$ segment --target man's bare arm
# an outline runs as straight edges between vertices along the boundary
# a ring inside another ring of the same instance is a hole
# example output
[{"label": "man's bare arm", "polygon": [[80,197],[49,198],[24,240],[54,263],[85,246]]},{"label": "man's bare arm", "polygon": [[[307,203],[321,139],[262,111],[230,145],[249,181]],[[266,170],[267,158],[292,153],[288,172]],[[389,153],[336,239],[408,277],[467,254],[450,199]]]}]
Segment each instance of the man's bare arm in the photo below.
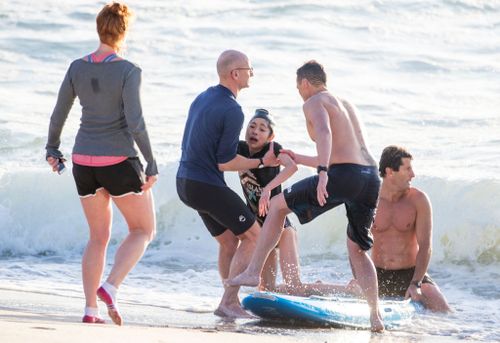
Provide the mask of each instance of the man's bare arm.
[{"label": "man's bare arm", "polygon": [[312,167],[315,168],[319,165],[318,158],[318,156],[308,156],[304,155],[296,154],[296,163],[306,166]]},{"label": "man's bare arm", "polygon": [[[310,121],[314,135],[314,139],[316,143],[318,165],[321,166],[328,167],[332,148],[332,135],[330,125],[330,119],[327,111],[324,107],[320,99],[315,99],[312,101],[307,101],[304,105],[304,111],[306,119]],[[316,187],[317,195],[317,199],[320,206],[324,206],[327,202],[328,194],[327,190],[328,176],[326,171],[320,172],[319,171],[317,189]]]},{"label": "man's bare arm", "polygon": [[418,198],[416,204],[417,208],[416,227],[416,235],[419,248],[416,258],[415,270],[412,281],[416,282],[420,282],[423,278],[428,268],[432,252],[432,210],[430,202],[426,194],[422,192],[417,195]]},{"label": "man's bare arm", "polygon": [[316,145],[317,155],[317,164],[328,167],[330,158],[332,143],[332,137],[328,112],[320,101],[314,100],[316,101],[309,101],[305,103],[303,109],[307,120],[309,120],[312,125],[314,133],[314,137]]}]

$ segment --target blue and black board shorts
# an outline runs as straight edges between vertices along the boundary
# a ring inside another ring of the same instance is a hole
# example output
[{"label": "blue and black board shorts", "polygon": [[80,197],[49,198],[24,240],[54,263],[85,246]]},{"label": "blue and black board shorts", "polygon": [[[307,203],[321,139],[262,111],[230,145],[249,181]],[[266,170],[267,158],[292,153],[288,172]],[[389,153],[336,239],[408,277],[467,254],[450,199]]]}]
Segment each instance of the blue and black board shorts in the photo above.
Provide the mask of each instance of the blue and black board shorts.
[{"label": "blue and black board shorts", "polygon": [[237,236],[242,234],[248,230],[255,222],[255,216],[243,201],[239,195],[226,186],[217,186],[202,182],[183,178],[177,178],[177,191],[180,198],[183,203],[197,211],[212,236],[215,237],[223,233],[228,229]]},{"label": "blue and black board shorts", "polygon": [[327,189],[328,195],[327,202],[324,206],[320,206],[317,199],[317,193],[318,175],[303,179],[283,191],[288,208],[296,214],[301,224],[307,223],[323,213],[342,204],[345,205],[348,220],[347,233],[348,237],[365,251],[370,249],[373,244],[373,237],[371,233],[371,228],[377,204],[380,185],[377,168],[373,166],[365,166],[345,163],[347,164],[333,164],[328,169],[328,178]]}]

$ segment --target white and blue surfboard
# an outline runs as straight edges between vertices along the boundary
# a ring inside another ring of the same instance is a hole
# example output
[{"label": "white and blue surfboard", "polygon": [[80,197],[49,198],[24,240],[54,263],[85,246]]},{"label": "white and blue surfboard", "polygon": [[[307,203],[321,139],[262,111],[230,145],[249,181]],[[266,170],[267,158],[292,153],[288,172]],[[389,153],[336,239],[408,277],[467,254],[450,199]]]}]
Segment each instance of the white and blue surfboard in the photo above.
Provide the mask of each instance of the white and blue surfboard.
[{"label": "white and blue surfboard", "polygon": [[[267,292],[258,292],[244,298],[242,304],[245,309],[265,320],[291,321],[298,323],[326,326],[348,327],[370,329],[369,310],[367,301],[350,297],[335,296],[331,297],[314,296],[308,297],[293,296]],[[407,300],[380,300],[379,305],[385,326],[389,328],[408,323],[415,314],[424,310],[420,303]]]}]

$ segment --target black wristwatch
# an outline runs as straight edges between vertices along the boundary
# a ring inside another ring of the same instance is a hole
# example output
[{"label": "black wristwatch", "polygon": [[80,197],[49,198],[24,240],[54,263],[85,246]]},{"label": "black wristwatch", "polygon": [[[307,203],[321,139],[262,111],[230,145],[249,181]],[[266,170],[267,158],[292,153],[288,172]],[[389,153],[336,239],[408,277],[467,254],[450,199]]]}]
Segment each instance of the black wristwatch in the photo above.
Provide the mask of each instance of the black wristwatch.
[{"label": "black wristwatch", "polygon": [[323,171],[327,172],[328,170],[329,169],[325,166],[320,165],[318,166],[317,167],[317,171],[318,175],[321,171]]},{"label": "black wristwatch", "polygon": [[412,281],[411,280],[410,285],[414,285],[418,288],[421,288],[422,282],[423,281]]},{"label": "black wristwatch", "polygon": [[264,168],[264,163],[263,158],[259,158],[260,163],[259,163],[258,167],[259,169]]}]

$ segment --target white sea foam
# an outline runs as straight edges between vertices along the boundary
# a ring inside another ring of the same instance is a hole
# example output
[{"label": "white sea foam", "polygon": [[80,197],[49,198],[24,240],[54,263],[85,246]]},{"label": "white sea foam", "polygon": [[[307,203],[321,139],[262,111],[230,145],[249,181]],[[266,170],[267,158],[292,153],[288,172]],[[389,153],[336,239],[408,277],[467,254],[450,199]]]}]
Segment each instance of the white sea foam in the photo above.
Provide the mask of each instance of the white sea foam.
[{"label": "white sea foam", "polygon": [[[30,168],[14,172],[5,172],[0,177],[0,230],[6,234],[0,242],[0,252],[4,255],[35,254],[54,254],[68,256],[80,254],[86,244],[87,226],[70,172],[59,176],[42,168]],[[500,182],[495,180],[467,181],[428,177],[416,178],[414,184],[429,195],[433,205],[434,230],[434,261],[462,261],[486,263],[494,263],[500,261],[500,252],[498,248],[500,233],[500,213],[493,205],[500,202]],[[155,188],[158,234],[146,258],[158,262],[176,256],[180,259],[216,261],[216,244],[210,237],[198,216],[178,199],[175,187],[175,178],[177,163],[171,163],[160,169],[161,176]],[[291,218],[298,230],[303,255],[327,253],[343,248],[347,223],[344,208],[340,207],[303,226],[291,214]],[[113,221],[114,232],[112,246],[122,239],[127,232],[126,224],[120,215],[115,215]],[[229,173],[226,177],[230,186],[241,194],[236,173]],[[302,168],[287,184],[312,174],[310,169]],[[35,188],[38,194],[28,196]]]}]

